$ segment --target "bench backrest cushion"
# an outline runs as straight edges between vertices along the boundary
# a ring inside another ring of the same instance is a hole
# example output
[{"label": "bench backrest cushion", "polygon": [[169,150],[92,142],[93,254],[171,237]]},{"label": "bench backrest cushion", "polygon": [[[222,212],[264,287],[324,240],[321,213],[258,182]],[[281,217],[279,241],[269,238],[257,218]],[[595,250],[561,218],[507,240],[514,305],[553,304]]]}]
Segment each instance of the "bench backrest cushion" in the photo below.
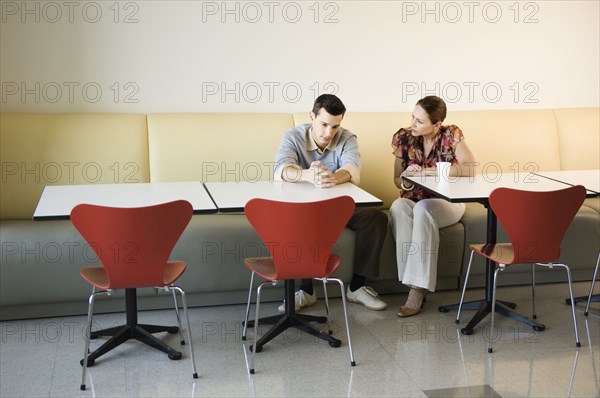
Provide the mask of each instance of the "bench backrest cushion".
[{"label": "bench backrest cushion", "polygon": [[170,113],[148,115],[148,128],[150,167],[150,174],[152,182],[179,181],[200,181],[205,182],[228,181],[272,181],[275,155],[283,133],[287,129],[293,127],[291,114],[267,113]]},{"label": "bench backrest cushion", "polygon": [[554,112],[559,133],[559,137],[561,170],[600,169],[600,108],[579,108],[575,109],[555,109]]},{"label": "bench backrest cushion", "polygon": [[121,183],[136,182],[149,182],[146,114],[100,113],[98,114],[2,114],[0,120],[0,156],[2,168],[2,179],[0,183],[0,219],[31,219],[44,187],[49,185]]}]

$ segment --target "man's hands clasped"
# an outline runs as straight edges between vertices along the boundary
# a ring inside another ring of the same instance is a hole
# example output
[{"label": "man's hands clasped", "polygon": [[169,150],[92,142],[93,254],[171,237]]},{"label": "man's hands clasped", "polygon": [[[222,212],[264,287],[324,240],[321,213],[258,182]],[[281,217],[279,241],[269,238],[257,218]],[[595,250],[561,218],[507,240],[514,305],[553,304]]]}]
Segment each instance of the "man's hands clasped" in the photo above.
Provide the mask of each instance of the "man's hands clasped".
[{"label": "man's hands clasped", "polygon": [[309,170],[314,174],[313,184],[318,187],[322,188],[326,188],[334,186],[338,183],[338,181],[334,174],[330,171],[319,161],[315,161],[311,163]]}]

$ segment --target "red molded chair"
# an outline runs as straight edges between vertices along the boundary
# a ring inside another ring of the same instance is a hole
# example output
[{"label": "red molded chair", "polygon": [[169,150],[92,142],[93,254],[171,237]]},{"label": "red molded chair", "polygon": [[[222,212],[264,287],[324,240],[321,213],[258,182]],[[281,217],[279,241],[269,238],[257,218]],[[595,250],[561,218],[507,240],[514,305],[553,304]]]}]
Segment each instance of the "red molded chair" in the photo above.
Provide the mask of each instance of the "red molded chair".
[{"label": "red molded chair", "polygon": [[560,246],[566,231],[585,199],[586,191],[583,186],[573,186],[562,190],[541,192],[524,191],[507,188],[497,188],[490,194],[489,204],[507,233],[510,243],[480,244],[470,244],[471,254],[456,320],[458,324],[474,252],[495,262],[490,329],[488,348],[488,352],[492,353],[492,346],[496,297],[496,284],[498,272],[504,270],[506,266],[518,264],[532,264],[532,286],[533,318],[536,319],[535,302],[535,264],[550,268],[557,267],[565,268],[567,273],[576,341],[576,347],[580,345],[573,295],[570,269],[567,265],[556,263],[560,256]]},{"label": "red molded chair", "polygon": [[[347,195],[317,202],[299,203],[281,202],[263,199],[252,199],[245,205],[245,215],[266,246],[271,256],[246,258],[243,263],[252,271],[250,286],[251,293],[254,273],[256,273],[268,281],[258,285],[254,326],[254,346],[249,373],[254,373],[255,354],[262,349],[262,345],[289,327],[294,327],[328,341],[335,347],[341,345],[340,341],[309,326],[307,321],[325,318],[311,317],[306,315],[294,314],[293,288],[288,292],[289,282],[298,279],[316,279],[323,282],[324,288],[328,281],[336,281],[340,286],[350,355],[351,365],[355,365],[348,322],[344,284],[339,278],[331,278],[341,263],[340,256],[330,254],[337,240],[354,212],[355,206],[354,200]],[[280,280],[286,280],[286,315],[260,340],[264,343],[258,342],[258,326],[261,288],[265,285]],[[244,337],[248,318],[251,295],[249,293],[244,330]],[[327,321],[329,321],[329,309],[326,291]]]},{"label": "red molded chair", "polygon": [[[151,334],[159,332],[180,333],[181,345],[185,344],[181,332],[181,323],[175,290],[180,292],[187,325],[187,334],[193,377],[197,378],[185,292],[172,284],[185,272],[186,266],[185,261],[169,261],[172,250],[189,222],[193,213],[191,203],[181,200],[152,206],[133,208],[117,208],[85,204],[81,204],[73,208],[70,217],[73,224],[95,252],[103,266],[89,266],[81,268],[80,273],[83,279],[93,286],[89,301],[81,389],[85,390],[86,367],[93,366],[96,359],[129,339],[135,339],[167,353],[170,359],[181,359],[181,353],[172,349]],[[136,288],[155,287],[173,292],[176,314],[179,327],[171,327],[137,324]],[[126,289],[127,313],[127,325],[91,332],[94,298],[100,294],[111,294],[117,289]],[[89,354],[89,340],[102,335],[113,336],[93,353]]]}]

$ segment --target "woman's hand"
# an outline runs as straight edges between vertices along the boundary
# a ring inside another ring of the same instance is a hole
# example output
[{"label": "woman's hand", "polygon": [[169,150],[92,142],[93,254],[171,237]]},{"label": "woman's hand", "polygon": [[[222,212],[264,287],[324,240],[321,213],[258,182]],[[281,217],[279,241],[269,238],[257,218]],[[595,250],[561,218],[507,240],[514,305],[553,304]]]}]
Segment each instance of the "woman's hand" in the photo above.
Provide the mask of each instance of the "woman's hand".
[{"label": "woman's hand", "polygon": [[401,175],[404,176],[416,176],[421,174],[423,170],[422,166],[415,164],[411,164],[413,165],[410,165],[403,171]]},{"label": "woman's hand", "polygon": [[412,164],[407,167],[401,174],[400,180],[400,184],[399,188],[400,188],[405,191],[409,191],[413,189],[414,185],[406,180],[402,179],[402,176],[407,176],[407,177],[420,175],[422,173],[423,169],[420,165],[414,164]]}]

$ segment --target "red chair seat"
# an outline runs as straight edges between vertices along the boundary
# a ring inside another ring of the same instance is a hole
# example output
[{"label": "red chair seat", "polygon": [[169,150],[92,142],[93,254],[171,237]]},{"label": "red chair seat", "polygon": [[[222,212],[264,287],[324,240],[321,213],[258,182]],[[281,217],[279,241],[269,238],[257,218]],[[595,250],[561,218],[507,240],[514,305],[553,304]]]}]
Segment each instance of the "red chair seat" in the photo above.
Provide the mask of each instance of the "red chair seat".
[{"label": "red chair seat", "polygon": [[508,265],[513,264],[514,258],[514,252],[512,244],[508,243],[498,243],[494,244],[474,244],[470,245],[470,249],[473,250],[484,257],[488,258],[497,263]]},{"label": "red chair seat", "polygon": [[175,282],[184,272],[186,268],[186,263],[183,261],[169,261],[166,265],[164,270],[164,274],[163,281],[164,285],[169,285]]},{"label": "red chair seat", "polygon": [[97,288],[102,290],[106,290],[110,288],[110,284],[109,280],[108,275],[103,267],[82,267],[80,270],[80,274],[84,280]]},{"label": "red chair seat", "polygon": [[[265,279],[273,281],[277,279],[277,272],[275,263],[272,257],[250,257],[244,259],[244,264],[252,271],[256,273]],[[321,277],[328,277],[335,273],[341,262],[341,258],[336,255],[330,255],[326,263],[325,274]],[[306,276],[300,276],[297,278],[305,278],[307,279],[314,278],[314,274],[310,272],[311,270],[309,269]]]}]

